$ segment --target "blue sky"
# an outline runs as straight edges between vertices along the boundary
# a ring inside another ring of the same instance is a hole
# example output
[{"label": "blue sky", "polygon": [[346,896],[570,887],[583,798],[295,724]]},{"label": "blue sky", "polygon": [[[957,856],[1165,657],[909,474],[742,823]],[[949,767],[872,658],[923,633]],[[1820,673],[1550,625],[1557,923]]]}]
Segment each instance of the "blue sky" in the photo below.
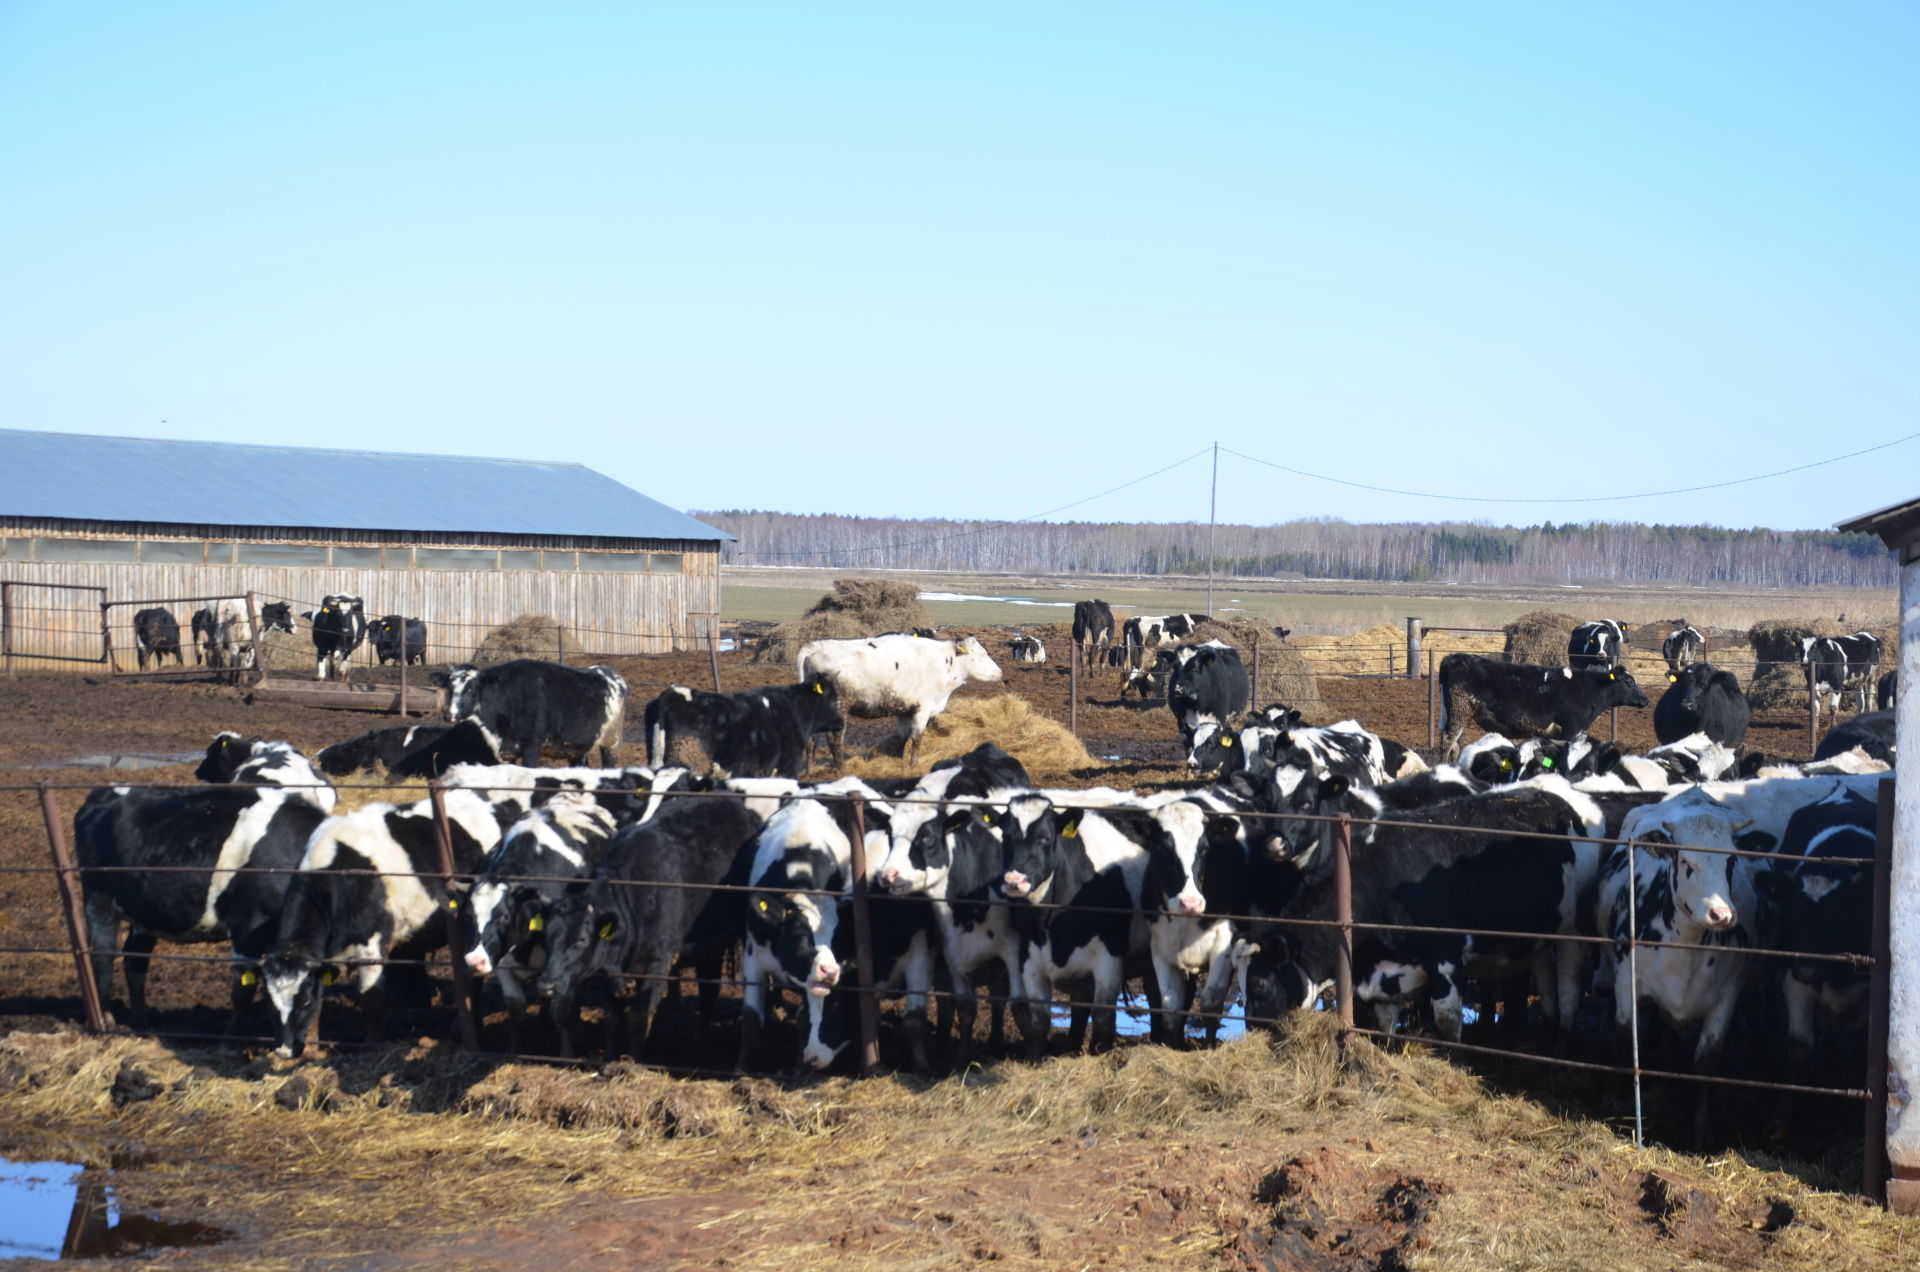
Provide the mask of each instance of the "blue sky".
[{"label": "blue sky", "polygon": [[[8,427],[581,460],[675,506],[1023,518],[1129,481],[1208,445],[1374,486],[1476,497],[1457,503],[1360,491],[1222,457],[1222,521],[1603,518],[1805,528],[1920,495],[1920,440],[1785,478],[1661,499],[1515,506],[1486,496],[1573,499],[1692,486],[1770,471],[1920,432],[1917,9],[1907,4],[1283,5],[653,6],[66,4],[0,4],[0,423]],[[1202,459],[1062,516],[1149,520],[1205,519],[1208,464]]]}]

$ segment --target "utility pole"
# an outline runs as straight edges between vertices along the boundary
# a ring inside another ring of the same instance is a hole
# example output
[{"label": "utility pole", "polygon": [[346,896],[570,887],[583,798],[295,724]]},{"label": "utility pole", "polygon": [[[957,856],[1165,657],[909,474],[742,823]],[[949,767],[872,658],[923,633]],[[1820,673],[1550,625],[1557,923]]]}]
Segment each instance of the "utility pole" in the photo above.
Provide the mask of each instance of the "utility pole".
[{"label": "utility pole", "polygon": [[1214,559],[1215,525],[1217,514],[1218,445],[1216,440],[1213,446],[1209,525],[1208,556],[1207,613],[1210,618],[1214,613]]}]

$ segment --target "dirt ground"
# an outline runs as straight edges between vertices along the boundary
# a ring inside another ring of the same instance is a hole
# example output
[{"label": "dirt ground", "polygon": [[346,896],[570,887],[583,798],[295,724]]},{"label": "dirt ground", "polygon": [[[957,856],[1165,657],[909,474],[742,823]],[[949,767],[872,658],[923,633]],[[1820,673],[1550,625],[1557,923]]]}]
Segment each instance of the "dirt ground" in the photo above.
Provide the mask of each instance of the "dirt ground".
[{"label": "dirt ground", "polygon": [[[166,1214],[214,1224],[232,1235],[224,1244],[178,1253],[177,1266],[516,1267],[556,1254],[577,1267],[777,1267],[808,1253],[856,1267],[931,1267],[991,1261],[1019,1267],[1158,1266],[1268,1268],[1757,1266],[1791,1246],[1770,1201],[1735,1215],[1701,1159],[1673,1159],[1681,1182],[1648,1183],[1658,1164],[1644,1153],[1622,1158],[1617,1136],[1550,1168],[1447,1131],[1355,1103],[1335,1123],[1259,1115],[1255,1140],[1235,1129],[1247,1119],[1198,1066],[1156,1099],[1193,1099],[1205,1114],[1116,1119],[1092,1103],[1084,1126],[1046,1114],[1047,1071],[998,1064],[939,1083],[674,1079],[639,1071],[590,1074],[462,1058],[445,1047],[446,1012],[404,1018],[418,1039],[398,1052],[339,1051],[292,1071],[247,1053],[128,1038],[84,1039],[70,955],[63,930],[38,782],[46,783],[64,829],[89,784],[112,781],[188,780],[199,752],[220,729],[289,740],[309,752],[389,719],[254,701],[243,687],[25,674],[0,684],[0,1155],[51,1154],[116,1168],[118,1183]],[[1141,786],[1184,780],[1173,722],[1163,706],[1122,703],[1112,672],[1085,685],[1078,726],[1096,767],[1068,775],[1071,783]],[[1347,717],[1421,748],[1428,729],[1426,683],[1378,676],[1322,679],[1329,718]],[[157,964],[149,988],[159,1022],[168,1029],[211,1034],[224,1023],[224,966],[191,956]],[[1518,1232],[1521,1208],[1564,1206],[1600,1224],[1619,1251],[1501,1244],[1477,1197],[1497,1175]],[[1062,724],[1069,718],[1066,667],[1012,665],[1004,629],[978,629],[1006,679],[962,694],[1016,693]],[[669,683],[712,685],[707,654],[612,660],[633,685],[626,761],[641,762],[638,705]],[[430,1179],[442,1194],[492,1178],[528,1181],[524,1204],[483,1189],[497,1204],[394,1207],[382,1192]],[[667,1015],[691,1065],[730,1064],[727,1022],[708,1030],[688,1011]],[[1767,1185],[1804,1211],[1803,1193],[1848,1179],[1843,1135],[1838,1165],[1801,1165]],[[1788,758],[1805,754],[1804,718],[1756,720],[1752,744]],[[646,1092],[644,1117],[600,1125],[593,1104],[606,1082]],[[786,680],[788,669],[729,652],[719,660],[725,689]],[[160,1097],[122,1103],[114,1093],[128,1063],[157,1074]],[[1143,1059],[1057,1059],[1063,1086]],[[1631,749],[1653,745],[1649,711],[1620,711],[1617,738]],[[891,1111],[874,1089],[921,1103],[938,1091],[949,1120]],[[514,1111],[550,1080],[576,1084],[558,1110]],[[101,755],[180,761],[135,772],[76,764]],[[1841,1244],[1829,1266],[1877,1266],[1878,1244]],[[86,1095],[60,1113],[34,1103],[69,1081]],[[412,1143],[435,1118],[453,1118],[444,1143]],[[530,1117],[550,1142],[531,1152],[517,1129]],[[980,1094],[1005,1088],[1038,1091],[1026,1105]],[[1551,1105],[1565,1106],[1559,1080],[1539,1082]],[[774,1151],[787,1138],[805,1142],[794,1163]],[[390,1139],[391,1152],[372,1154],[356,1135]],[[1065,653],[1065,628],[1043,630],[1050,650]],[[1920,1250],[1920,1231],[1894,1230],[1904,1250]],[[885,731],[866,725],[851,740],[870,745]],[[1474,1089],[1466,1101],[1513,1100]]]}]

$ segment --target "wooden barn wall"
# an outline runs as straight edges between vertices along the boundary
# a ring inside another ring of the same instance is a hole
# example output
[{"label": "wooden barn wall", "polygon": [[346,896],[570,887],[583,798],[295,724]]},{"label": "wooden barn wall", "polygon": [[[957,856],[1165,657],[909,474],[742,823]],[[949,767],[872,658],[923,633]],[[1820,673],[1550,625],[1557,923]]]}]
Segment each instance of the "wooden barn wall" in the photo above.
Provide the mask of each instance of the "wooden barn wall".
[{"label": "wooden barn wall", "polygon": [[[568,658],[589,654],[626,655],[704,647],[719,604],[718,544],[698,541],[615,540],[557,536],[346,534],[337,536],[237,527],[135,527],[122,523],[36,523],[4,518],[0,534],[97,538],[209,538],[251,542],[621,550],[680,553],[680,574],[607,573],[583,571],[377,569],[0,560],[0,579],[9,580],[9,634],[17,665],[37,669],[99,670],[100,663],[44,661],[45,656],[98,660],[102,647],[100,600],[107,600],[114,666],[130,670],[134,665],[131,620],[139,602],[188,597],[241,596],[252,590],[261,602],[288,600],[297,615],[330,594],[361,595],[369,619],[396,612],[427,623],[429,662],[465,661],[491,629],[523,614],[554,618],[565,628]],[[187,639],[190,604],[169,607]],[[74,592],[39,583],[105,589]],[[370,648],[354,661],[372,664]]]}]

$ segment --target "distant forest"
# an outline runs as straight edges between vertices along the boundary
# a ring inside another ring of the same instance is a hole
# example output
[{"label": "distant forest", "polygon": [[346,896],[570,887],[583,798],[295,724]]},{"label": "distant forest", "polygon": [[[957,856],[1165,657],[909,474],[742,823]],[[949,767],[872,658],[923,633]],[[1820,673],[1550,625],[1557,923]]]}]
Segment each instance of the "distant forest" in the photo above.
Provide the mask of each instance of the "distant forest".
[{"label": "distant forest", "polygon": [[[1768,586],[1893,586],[1898,572],[1878,537],[1862,534],[1627,523],[1551,524],[1516,528],[1457,523],[1375,525],[1306,519],[1274,526],[1218,525],[1213,536],[1215,570],[1223,575],[1417,582],[1534,583],[1631,581]],[[1207,573],[1208,528],[1205,524],[1039,523],[894,519],[731,510],[691,514],[738,537],[725,558],[732,564],[891,568],[1050,574],[1198,575]]]}]

